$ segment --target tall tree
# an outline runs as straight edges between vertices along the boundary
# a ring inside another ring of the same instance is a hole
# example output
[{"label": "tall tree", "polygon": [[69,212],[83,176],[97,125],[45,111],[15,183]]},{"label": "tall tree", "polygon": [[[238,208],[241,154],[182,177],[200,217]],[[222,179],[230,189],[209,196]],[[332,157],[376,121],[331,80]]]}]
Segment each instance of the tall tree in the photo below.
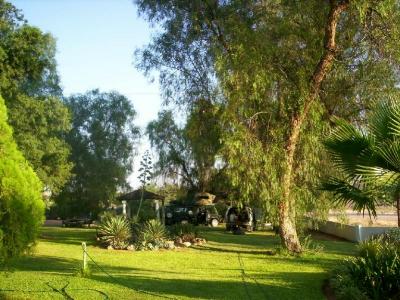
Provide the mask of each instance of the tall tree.
[{"label": "tall tree", "polygon": [[136,113],[130,101],[124,96],[116,92],[102,93],[97,90],[93,90],[84,94],[73,95],[64,101],[73,114],[73,127],[66,138],[71,148],[71,159],[74,164],[73,177],[64,188],[56,201],[62,216],[71,216],[80,214],[97,213],[100,208],[107,206],[114,197],[118,188],[126,185],[127,176],[132,168],[132,160],[134,155],[135,145],[139,136],[139,128],[133,125]]},{"label": "tall tree", "polygon": [[254,195],[257,190],[265,202],[274,205],[278,210],[281,240],[284,246],[294,252],[300,252],[301,248],[296,229],[296,210],[312,195],[314,204],[319,196],[309,192],[314,174],[319,175],[318,167],[324,157],[318,150],[322,148],[318,139],[329,124],[328,120],[331,115],[340,115],[352,120],[362,119],[370,105],[381,93],[390,94],[396,93],[396,69],[400,52],[393,42],[398,36],[399,11],[397,1],[352,1],[342,0],[318,1],[265,1],[261,2],[245,1],[152,1],[142,0],[137,2],[140,10],[152,22],[160,22],[165,30],[149,46],[142,57],[148,70],[152,66],[160,70],[162,78],[180,77],[180,83],[195,76],[189,69],[170,64],[189,50],[204,48],[199,52],[203,55],[208,77],[219,86],[215,91],[222,91],[222,102],[225,106],[224,116],[223,153],[235,185],[242,186],[247,195]]},{"label": "tall tree", "polygon": [[42,185],[39,179],[29,164],[18,149],[16,144],[12,136],[12,129],[7,123],[7,116],[6,109],[3,98],[0,95],[0,192],[0,264],[2,264],[11,258],[22,254],[31,248],[34,244],[44,217],[44,204],[41,197]]},{"label": "tall tree", "polygon": [[46,190],[56,194],[69,178],[72,165],[68,161],[69,149],[64,140],[64,135],[70,128],[70,116],[68,111],[61,100],[62,93],[56,68],[55,54],[56,50],[54,38],[49,34],[43,33],[40,29],[28,25],[21,12],[8,2],[0,0],[0,92],[4,97],[9,114],[9,122],[14,130],[14,137],[20,149],[31,164],[43,183]]},{"label": "tall tree", "polygon": [[149,123],[147,127],[147,131],[151,144],[155,148],[158,153],[157,169],[160,174],[180,177],[185,186],[194,191],[209,191],[212,187],[212,182],[218,171],[214,167],[217,157],[218,152],[221,147],[220,136],[221,136],[220,129],[221,107],[203,98],[193,102],[186,120],[186,124],[180,127],[174,122],[172,111],[163,111],[159,113],[158,119]]},{"label": "tall tree", "polygon": [[158,160],[155,166],[156,168],[155,172],[160,175],[169,176],[182,179],[184,185],[192,189],[197,189],[197,175],[189,142],[186,138],[183,129],[178,127],[174,120],[173,115],[171,111],[162,111],[158,113],[158,119],[150,122],[147,127],[146,132],[149,138],[152,147],[154,147],[158,155]]}]

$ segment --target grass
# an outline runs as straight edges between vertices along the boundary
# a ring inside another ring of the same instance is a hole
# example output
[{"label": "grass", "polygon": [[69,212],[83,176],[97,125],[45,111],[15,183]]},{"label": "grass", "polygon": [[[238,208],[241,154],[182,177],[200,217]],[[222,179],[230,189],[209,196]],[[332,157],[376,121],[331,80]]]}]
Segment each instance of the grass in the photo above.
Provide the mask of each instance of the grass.
[{"label": "grass", "polygon": [[[209,243],[195,248],[167,251],[142,251],[132,252],[100,249],[94,243],[94,231],[90,229],[77,229],[44,227],[42,231],[40,240],[33,255],[22,258],[13,264],[13,269],[0,275],[0,299],[161,299],[167,297],[178,299],[324,299],[321,286],[329,270],[347,255],[351,255],[355,249],[354,244],[342,241],[317,241],[325,247],[323,252],[295,257],[284,255],[270,255],[270,251],[275,249],[280,240],[271,233],[256,232],[242,236],[238,236],[227,233],[221,229],[205,230],[204,235]],[[103,269],[114,277],[115,281],[90,262],[92,275],[90,279],[78,277],[74,275],[79,268],[82,258],[81,241],[86,241],[88,245],[88,252]]]}]

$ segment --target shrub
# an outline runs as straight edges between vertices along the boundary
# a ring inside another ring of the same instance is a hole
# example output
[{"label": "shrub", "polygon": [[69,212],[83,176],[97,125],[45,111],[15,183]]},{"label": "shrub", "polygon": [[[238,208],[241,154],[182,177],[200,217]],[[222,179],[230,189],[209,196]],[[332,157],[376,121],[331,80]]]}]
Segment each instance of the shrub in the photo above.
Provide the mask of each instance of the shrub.
[{"label": "shrub", "polygon": [[100,225],[98,229],[98,236],[101,242],[107,246],[111,246],[115,249],[125,249],[128,245],[131,238],[131,230],[130,225],[127,219],[123,216],[116,216],[114,217],[110,217],[104,218]]},{"label": "shrub", "polygon": [[152,250],[164,247],[165,241],[167,237],[167,232],[165,226],[157,220],[153,219],[147,221],[140,225],[134,225],[135,230],[134,234],[135,236],[136,244],[137,248],[142,249],[148,249]]},{"label": "shrub", "polygon": [[169,234],[170,232],[171,237],[175,238],[177,237],[181,238],[183,242],[191,242],[194,238],[199,237],[199,232],[200,234],[199,228],[195,226],[192,224],[176,224],[174,225],[168,227]]},{"label": "shrub", "polygon": [[16,144],[12,136],[12,130],[7,123],[7,115],[4,100],[0,97],[0,263],[4,262],[10,258],[19,256],[33,246],[44,218],[44,212],[45,206],[42,197],[42,185],[36,174],[18,149]]},{"label": "shrub", "polygon": [[340,268],[336,270],[336,274],[332,280],[332,284],[337,293],[338,299],[349,299],[345,292],[351,287],[353,290],[358,289],[360,297],[351,299],[397,299],[400,295],[400,243],[397,230],[383,235],[374,238],[359,245],[358,256],[352,259],[347,260]]}]

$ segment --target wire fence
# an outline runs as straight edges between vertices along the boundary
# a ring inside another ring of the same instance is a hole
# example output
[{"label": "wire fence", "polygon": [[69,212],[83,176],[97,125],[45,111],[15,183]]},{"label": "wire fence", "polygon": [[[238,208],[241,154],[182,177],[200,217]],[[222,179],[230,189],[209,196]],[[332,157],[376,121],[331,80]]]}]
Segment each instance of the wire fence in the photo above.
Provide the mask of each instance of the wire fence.
[{"label": "wire fence", "polygon": [[246,278],[254,282],[256,285],[258,289],[264,297],[263,299],[268,299],[267,295],[266,295],[265,291],[257,280],[253,277],[252,277],[245,272],[245,268],[243,260],[240,253],[238,252],[237,251],[237,255],[240,268],[241,272],[242,281],[245,289],[246,294],[248,298],[246,298],[250,300],[252,299]]},{"label": "wire fence", "polygon": [[[121,285],[125,286],[127,285],[123,283],[115,277],[113,276],[103,268],[91,257],[87,251],[88,250],[84,250],[84,251],[88,257],[99,270],[105,274],[115,283]],[[167,296],[147,291],[132,287],[127,287],[129,288],[139,293],[140,293],[153,296],[164,299],[178,299],[176,298]]]},{"label": "wire fence", "polygon": [[[0,289],[0,293],[21,293],[33,294],[48,293],[56,293],[60,295],[67,300],[75,300],[70,293],[77,291],[90,291],[95,292],[102,296],[104,300],[108,300],[111,298],[103,291],[91,288],[69,288],[70,281],[68,282],[61,288],[56,288],[52,283],[48,282],[44,283],[51,289],[37,290],[11,289]],[[126,283],[122,282],[118,279],[105,270],[100,264],[96,262],[92,256],[87,252],[85,243],[82,243],[82,248],[84,253],[92,262],[98,270],[106,275],[111,279],[113,283],[124,286],[138,293],[163,299],[178,299],[175,298],[159,294],[143,290],[133,287],[126,286]],[[0,299],[2,295],[0,294]],[[83,263],[86,265],[86,262]]]}]

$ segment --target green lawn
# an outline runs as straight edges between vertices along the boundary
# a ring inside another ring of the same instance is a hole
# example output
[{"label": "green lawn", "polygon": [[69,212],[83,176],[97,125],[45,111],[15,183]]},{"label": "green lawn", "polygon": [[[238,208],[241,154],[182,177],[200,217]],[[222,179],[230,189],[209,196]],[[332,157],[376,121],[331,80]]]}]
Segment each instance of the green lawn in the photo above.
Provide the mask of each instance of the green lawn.
[{"label": "green lawn", "polygon": [[[324,299],[321,286],[329,270],[346,256],[351,255],[354,250],[354,244],[341,241],[317,241],[325,247],[323,252],[315,254],[306,254],[301,257],[278,255],[271,256],[270,252],[278,245],[278,239],[271,233],[257,232],[241,236],[236,236],[225,232],[221,229],[206,230],[204,234],[209,243],[201,247],[168,251],[125,251],[107,250],[96,247],[94,242],[95,230],[51,228],[43,228],[40,240],[33,255],[19,260],[13,267],[12,272],[0,274],[0,298],[7,299],[159,299],[167,297],[175,299],[308,299]],[[82,259],[81,241],[88,241],[88,252],[103,269],[114,277],[111,278],[91,264],[92,277],[88,279],[73,276]],[[32,292],[7,292],[3,290],[32,291]]]}]

